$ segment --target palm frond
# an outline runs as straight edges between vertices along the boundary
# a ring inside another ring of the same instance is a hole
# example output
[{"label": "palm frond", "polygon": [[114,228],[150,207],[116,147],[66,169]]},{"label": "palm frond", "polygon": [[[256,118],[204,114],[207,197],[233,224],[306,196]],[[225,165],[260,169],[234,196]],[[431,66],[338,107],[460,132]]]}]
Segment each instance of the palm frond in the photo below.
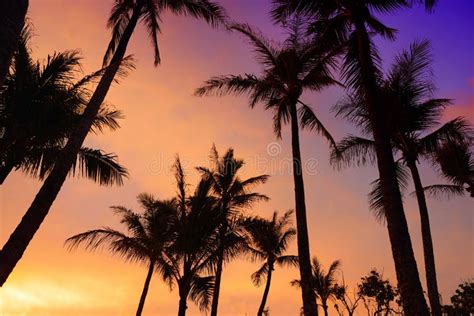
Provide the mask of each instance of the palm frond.
[{"label": "palm frond", "polygon": [[277,62],[278,49],[261,33],[253,29],[250,25],[246,24],[234,24],[230,26],[230,29],[235,30],[243,34],[247,37],[254,48],[257,55],[258,60],[263,64],[269,66],[276,66]]},{"label": "palm frond", "polygon": [[192,281],[190,293],[190,297],[192,301],[196,303],[201,311],[206,311],[209,307],[213,295],[214,287],[214,276],[209,276],[203,277],[199,276],[195,276]]},{"label": "palm frond", "polygon": [[195,95],[199,96],[214,95],[222,96],[228,94],[233,94],[240,95],[245,93],[249,93],[261,82],[256,76],[249,74],[242,75],[233,75],[214,77],[206,81],[204,85],[199,88],[195,91]]},{"label": "palm frond", "polygon": [[[368,196],[370,208],[373,211],[376,218],[378,220],[382,223],[385,223],[385,211],[383,205],[383,189],[382,184],[380,178],[371,183],[372,189]],[[401,191],[403,191],[407,188],[410,175],[406,167],[401,163],[397,161],[395,172],[396,170],[397,181]]]},{"label": "palm frond", "polygon": [[96,116],[92,124],[91,131],[95,133],[102,133],[103,129],[107,128],[113,131],[121,127],[117,121],[124,118],[123,113],[119,110],[115,109],[111,106],[106,104],[102,104],[97,115]]},{"label": "palm frond", "polygon": [[209,24],[214,27],[216,27],[222,24],[226,24],[227,16],[225,9],[221,6],[213,1],[205,0],[161,0],[159,3],[161,9],[166,9],[170,11],[175,14],[180,15],[191,16],[195,18],[205,20]]},{"label": "palm frond", "polygon": [[306,128],[310,130],[315,131],[321,135],[326,138],[332,148],[337,149],[337,145],[334,139],[330,133],[323,124],[314,113],[311,108],[307,105],[300,101],[299,102],[301,105],[298,111],[302,128]]},{"label": "palm frond", "polygon": [[298,256],[290,255],[284,255],[286,256],[281,256],[276,259],[275,262],[279,265],[283,267],[298,267],[299,263],[298,258]]},{"label": "palm frond", "polygon": [[158,35],[161,31],[159,24],[160,20],[158,3],[154,1],[146,1],[145,6],[144,13],[142,14],[142,18],[146,26],[148,33],[150,39],[151,39],[154,52],[154,65],[157,66],[161,61],[159,48],[158,43]]},{"label": "palm frond", "polygon": [[435,198],[440,199],[440,200],[444,198],[448,200],[449,200],[454,197],[459,196],[463,196],[465,193],[465,189],[464,187],[460,185],[444,184],[439,184],[437,185],[433,185],[427,186],[423,188],[426,193],[431,197]]},{"label": "palm frond", "polygon": [[116,254],[131,262],[140,261],[148,259],[147,252],[141,244],[134,239],[127,236],[120,232],[110,228],[106,227],[102,229],[90,230],[73,236],[69,238],[65,242],[69,250],[72,250],[84,244],[85,249],[93,251],[106,245],[112,254]]},{"label": "palm frond", "polygon": [[267,262],[265,262],[258,270],[251,275],[251,279],[254,284],[254,285],[259,286],[263,283],[262,282],[268,274],[269,270],[269,267]]},{"label": "palm frond", "polygon": [[108,186],[113,185],[123,185],[123,179],[128,177],[128,171],[117,162],[117,156],[114,154],[107,154],[100,150],[84,147],[79,150],[78,157],[72,168],[72,175],[79,174],[84,177],[86,177],[102,185]]},{"label": "palm frond", "polygon": [[131,12],[133,11],[135,4],[133,0],[116,0],[111,12],[108,22],[107,26],[112,29],[112,36],[103,59],[103,67],[108,66],[112,58],[126,28],[130,21]]},{"label": "palm frond", "polygon": [[466,140],[474,139],[474,131],[470,124],[466,119],[462,117],[458,117],[446,123],[441,127],[420,139],[419,144],[423,153],[428,154],[433,154],[440,150],[441,146],[449,144],[457,143],[462,142]]},{"label": "palm frond", "polygon": [[331,164],[338,168],[347,167],[353,165],[359,166],[364,165],[375,165],[376,159],[375,144],[373,140],[367,139],[360,137],[350,135],[341,140],[337,145],[337,150],[333,150],[331,153]]}]

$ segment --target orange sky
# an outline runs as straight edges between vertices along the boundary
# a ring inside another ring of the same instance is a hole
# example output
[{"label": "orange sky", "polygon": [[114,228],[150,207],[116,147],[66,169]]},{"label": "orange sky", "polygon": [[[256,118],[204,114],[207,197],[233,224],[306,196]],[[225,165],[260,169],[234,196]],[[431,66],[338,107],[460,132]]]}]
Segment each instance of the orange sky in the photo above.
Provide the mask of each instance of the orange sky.
[{"label": "orange sky", "polygon": [[[159,38],[163,64],[157,68],[152,67],[152,49],[141,26],[135,34],[128,52],[137,58],[137,70],[110,91],[108,100],[125,113],[121,130],[87,138],[87,144],[118,154],[121,163],[129,169],[130,177],[123,187],[100,187],[86,180],[69,179],[61,191],[48,216],[18,266],[0,292],[0,315],[105,315],[129,315],[134,313],[147,269],[139,265],[127,264],[105,252],[89,253],[81,249],[70,254],[62,244],[68,236],[105,225],[120,228],[108,205],[123,205],[137,209],[135,198],[140,192],[150,192],[163,199],[174,195],[174,181],[169,167],[178,152],[193,181],[196,176],[192,168],[197,165],[205,165],[212,142],[222,151],[233,146],[237,156],[248,161],[243,174],[250,176],[265,172],[273,175],[268,183],[258,190],[270,196],[271,201],[257,205],[253,212],[266,217],[276,209],[283,211],[294,207],[292,175],[276,168],[290,158],[289,137],[286,129],[282,141],[277,141],[272,133],[271,114],[258,109],[250,111],[244,97],[198,98],[192,95],[195,88],[211,75],[259,71],[249,48],[239,35],[212,29],[201,22],[165,15],[163,23],[163,34]],[[325,141],[305,131],[302,135],[303,156],[312,169],[305,177],[312,254],[317,255],[327,267],[332,260],[341,259],[346,283],[354,286],[361,276],[374,267],[383,271],[385,276],[395,280],[386,228],[376,221],[368,209],[366,198],[370,182],[376,177],[374,169],[368,168],[334,171],[328,164],[328,150]],[[34,56],[41,58],[56,51],[80,48],[84,56],[84,71],[88,72],[98,68],[109,37],[105,24],[112,1],[76,0],[32,0],[29,13],[37,35],[33,40]],[[468,197],[447,201],[428,200],[436,253],[439,287],[446,303],[459,282],[474,276],[474,252],[472,202]],[[220,309],[220,315],[251,315],[256,313],[263,289],[252,286],[250,275],[259,266],[243,261],[230,263],[224,272]],[[41,183],[18,173],[13,173],[0,189],[0,243],[4,243],[33,199]],[[299,275],[295,269],[276,270],[268,303],[272,316],[297,315],[300,305],[300,293],[288,283]],[[249,22],[276,36],[280,33],[269,22],[267,1],[222,1],[234,19]],[[176,291],[170,292],[159,279],[154,278],[144,311],[144,315],[176,315],[178,299]],[[338,139],[351,130],[332,117],[328,109],[342,94],[342,90],[332,89],[317,95],[305,95],[306,99]],[[406,212],[420,272],[423,266],[417,207],[413,197],[406,196]],[[459,105],[448,113],[449,117],[464,115],[472,120],[474,102],[469,88],[462,91],[445,89],[443,97],[459,98]],[[424,165],[421,171],[426,184],[435,183],[439,179]],[[282,151],[275,156],[268,155],[267,148],[275,141]],[[190,302],[189,315],[199,315],[197,308]],[[297,254],[294,244],[289,253]]]}]

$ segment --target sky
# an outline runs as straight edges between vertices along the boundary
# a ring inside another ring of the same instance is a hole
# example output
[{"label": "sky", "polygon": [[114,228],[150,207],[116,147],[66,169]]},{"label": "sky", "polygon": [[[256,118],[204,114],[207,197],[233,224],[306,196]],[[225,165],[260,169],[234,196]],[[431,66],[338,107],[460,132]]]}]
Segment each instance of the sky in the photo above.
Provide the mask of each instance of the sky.
[{"label": "sky", "polygon": [[[90,252],[80,249],[70,252],[64,246],[64,240],[74,234],[103,226],[122,228],[108,206],[121,205],[140,211],[135,199],[139,193],[148,192],[159,198],[170,198],[176,193],[171,168],[175,156],[179,153],[191,184],[196,182],[195,166],[208,164],[209,151],[213,142],[221,153],[232,146],[237,156],[246,160],[243,177],[266,173],[272,175],[268,183],[257,188],[258,192],[267,194],[272,200],[257,204],[249,213],[267,217],[275,210],[285,211],[294,207],[292,175],[286,167],[291,156],[290,137],[287,126],[280,141],[272,132],[271,114],[258,107],[249,110],[245,97],[195,97],[192,92],[211,75],[253,73],[260,70],[248,44],[242,36],[220,29],[213,29],[201,21],[164,14],[159,38],[162,60],[160,67],[153,67],[153,53],[144,28],[140,24],[127,50],[136,60],[136,70],[111,89],[107,99],[125,114],[118,131],[87,137],[86,145],[118,154],[120,163],[128,168],[130,176],[122,187],[101,187],[85,179],[68,178],[48,216],[6,284],[0,290],[0,315],[126,315],[134,314],[146,274],[146,266],[126,263],[104,251]],[[367,197],[371,181],[378,177],[373,167],[334,170],[328,163],[329,153],[327,143],[314,133],[302,132],[302,140],[311,252],[327,267],[333,260],[341,259],[344,279],[352,290],[363,275],[376,268],[395,283],[394,268],[386,229],[369,211]],[[401,11],[397,15],[380,17],[389,25],[399,30],[396,42],[377,41],[385,66],[389,66],[394,55],[417,39],[430,39],[433,47],[433,73],[438,90],[435,96],[454,99],[454,105],[446,111],[445,120],[462,115],[474,122],[474,37],[472,17],[474,4],[471,0],[441,0],[432,15],[419,8]],[[29,16],[35,31],[32,48],[35,58],[44,60],[48,54],[78,48],[82,53],[84,74],[98,69],[110,35],[106,22],[113,0],[37,0],[30,1]],[[440,291],[446,304],[459,283],[474,277],[474,218],[471,198],[464,197],[446,201],[428,199]],[[254,315],[264,289],[251,284],[250,274],[259,268],[258,263],[239,260],[229,264],[224,271],[219,315]],[[42,183],[15,171],[0,188],[0,243],[4,243],[32,201]],[[285,38],[282,30],[272,24],[269,16],[270,0],[219,0],[233,20],[251,24],[276,41]],[[272,316],[297,315],[301,304],[299,291],[288,284],[299,275],[296,269],[277,269],[273,278],[268,304]],[[304,94],[303,100],[310,104],[337,140],[356,130],[344,122],[336,119],[330,109],[345,94],[340,88],[331,88],[317,94]],[[154,277],[143,315],[176,315],[179,294]],[[419,217],[415,199],[407,193],[405,201],[405,210],[422,283],[425,285]],[[421,176],[425,185],[442,182],[427,162],[421,162]],[[188,315],[199,315],[199,311],[190,301]],[[294,241],[287,253],[297,254]]]}]

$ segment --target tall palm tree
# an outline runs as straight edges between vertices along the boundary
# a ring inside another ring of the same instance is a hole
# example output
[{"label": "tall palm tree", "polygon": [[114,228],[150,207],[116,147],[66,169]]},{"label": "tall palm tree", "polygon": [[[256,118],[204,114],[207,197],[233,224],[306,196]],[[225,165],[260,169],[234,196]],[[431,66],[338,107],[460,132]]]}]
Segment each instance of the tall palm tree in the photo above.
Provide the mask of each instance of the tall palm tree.
[{"label": "tall palm tree", "polygon": [[249,236],[250,241],[247,249],[250,256],[254,260],[264,261],[264,263],[251,277],[254,284],[260,286],[266,277],[266,283],[260,306],[256,316],[263,316],[270,288],[273,271],[277,265],[282,267],[287,266],[298,266],[298,257],[293,255],[284,255],[290,243],[296,234],[296,230],[291,225],[291,217],[294,211],[287,211],[279,218],[278,212],[274,212],[270,220],[259,217],[252,217],[244,220],[244,226]]},{"label": "tall palm tree", "polygon": [[[321,300],[321,306],[323,309],[325,316],[328,316],[328,300],[332,298],[335,299],[336,297],[336,290],[338,289],[336,281],[336,274],[340,266],[340,261],[338,260],[332,262],[327,272],[323,269],[321,264],[317,258],[313,256],[312,263],[312,285],[317,298]],[[301,283],[300,280],[292,280],[292,285],[299,287]]]},{"label": "tall palm tree", "polygon": [[25,19],[29,4],[29,0],[19,0],[15,1],[5,0],[0,0],[0,87],[2,87],[10,66],[12,58],[17,46],[17,41],[19,40],[21,32],[25,23]]},{"label": "tall palm tree", "polygon": [[344,60],[342,73],[348,87],[363,98],[368,108],[369,118],[372,123],[378,169],[380,178],[384,208],[386,212],[387,225],[398,282],[405,313],[412,315],[428,315],[428,308],[424,297],[403,207],[402,199],[396,176],[394,158],[391,149],[390,134],[386,123],[388,118],[380,99],[378,83],[381,75],[381,71],[378,64],[380,60],[372,37],[376,34],[388,39],[393,39],[396,31],[386,26],[375,16],[373,12],[390,13],[408,6],[410,2],[417,2],[424,3],[427,9],[431,9],[435,4],[435,0],[418,0],[414,1],[396,0],[362,0],[358,1],[348,0],[273,0],[274,6],[272,13],[274,20],[280,22],[286,20],[289,15],[296,13],[303,13],[312,17],[313,23],[311,29],[320,40],[346,46],[346,52]]},{"label": "tall palm tree", "polygon": [[[43,180],[51,170],[58,154],[61,150],[78,123],[90,92],[87,85],[98,77],[103,70],[98,71],[77,81],[73,80],[81,66],[81,58],[77,51],[66,51],[49,56],[44,64],[32,60],[29,45],[31,34],[31,28],[28,24],[23,31],[12,64],[11,70],[7,75],[4,88],[0,96],[1,109],[0,113],[0,124],[3,128],[0,144],[0,185],[4,182],[13,169],[19,169]],[[81,147],[76,160],[71,169],[71,174],[85,176],[103,185],[122,184],[127,171],[117,163],[115,155],[104,153],[100,150]],[[120,112],[104,104],[93,122],[93,132],[97,133],[106,128],[113,130],[119,128],[118,119],[122,117]]]},{"label": "tall palm tree", "polygon": [[171,230],[172,217],[174,214],[170,212],[172,201],[157,201],[153,196],[146,194],[142,194],[138,196],[138,202],[145,211],[142,213],[136,213],[122,206],[117,206],[111,207],[114,212],[121,217],[121,223],[125,225],[128,232],[124,233],[109,227],[104,227],[99,229],[91,230],[72,236],[65,241],[70,250],[82,245],[89,250],[97,250],[105,245],[112,254],[117,255],[130,262],[140,262],[148,264],[148,270],[143,289],[140,298],[136,314],[138,316],[142,314],[149,287],[154,271],[162,271],[159,266],[164,252],[171,240],[172,234]]},{"label": "tall palm tree", "polygon": [[192,16],[206,21],[214,26],[222,22],[225,16],[222,7],[208,0],[116,0],[109,21],[109,26],[113,30],[112,37],[104,57],[104,62],[107,66],[101,78],[84,111],[79,124],[58,156],[53,168],[40,189],[26,213],[0,252],[0,286],[2,286],[23,254],[34,235],[47,215],[51,206],[58,194],[69,172],[101,106],[123,62],[128,44],[138,22],[142,21],[145,25],[152,40],[155,54],[155,66],[160,62],[157,37],[160,30],[159,22],[161,14],[166,10],[179,15]]},{"label": "tall palm tree", "polygon": [[239,177],[239,172],[244,165],[244,161],[240,159],[235,158],[233,148],[228,149],[224,155],[220,157],[217,150],[213,144],[210,155],[212,166],[211,168],[201,167],[197,169],[205,176],[212,180],[212,191],[217,201],[219,211],[222,215],[223,222],[220,224],[218,240],[219,246],[219,255],[215,277],[215,283],[210,316],[217,316],[219,294],[224,262],[231,260],[241,252],[243,239],[239,243],[239,223],[238,219],[246,209],[250,208],[256,202],[262,200],[268,200],[267,196],[252,191],[253,186],[267,182],[269,175],[261,175],[250,178],[244,180]]},{"label": "tall palm tree", "polygon": [[278,45],[271,42],[261,34],[245,24],[237,24],[230,27],[234,30],[240,32],[248,38],[256,53],[258,60],[263,68],[262,75],[247,74],[243,75],[231,75],[212,78],[196,91],[196,95],[209,95],[214,93],[222,95],[228,93],[249,95],[251,109],[258,103],[262,103],[265,109],[273,112],[274,133],[281,139],[282,124],[290,123],[291,130],[296,212],[299,265],[302,283],[302,295],[305,309],[310,315],[315,315],[317,311],[314,294],[308,281],[311,275],[310,248],[309,244],[302,165],[301,158],[299,132],[299,127],[315,130],[335,145],[333,138],[309,106],[301,100],[302,91],[318,91],[326,87],[337,83],[331,76],[331,68],[335,61],[337,53],[333,51],[327,51],[322,47],[313,45],[301,35],[301,30],[296,19],[290,30],[290,35],[284,43]]},{"label": "tall palm tree", "polygon": [[215,198],[211,196],[212,182],[208,177],[202,177],[191,197],[187,195],[185,175],[178,158],[175,165],[178,197],[174,199],[173,207],[174,217],[172,228],[173,240],[170,246],[166,249],[165,254],[160,262],[160,266],[164,279],[172,287],[175,283],[178,288],[180,298],[179,303],[178,316],[182,316],[186,314],[188,297],[195,302],[201,310],[207,310],[210,304],[214,287],[214,276],[204,275],[215,270],[218,259],[218,253],[219,247],[218,242],[219,226],[222,221],[221,215],[218,211]]},{"label": "tall palm tree", "polygon": [[454,195],[463,195],[467,192],[472,197],[474,197],[474,158],[472,152],[472,140],[467,140],[462,142],[448,143],[442,144],[434,156],[434,161],[436,165],[439,165],[440,172],[443,178],[446,178],[451,184],[445,184],[431,185],[424,188],[425,192],[433,196],[443,195],[448,197],[448,198]]},{"label": "tall palm tree", "polygon": [[[453,146],[460,141],[473,136],[468,122],[464,118],[459,117],[439,126],[439,121],[442,116],[444,108],[449,105],[450,99],[432,99],[433,83],[430,76],[430,69],[431,59],[429,41],[413,42],[409,49],[399,54],[386,79],[381,83],[380,96],[386,111],[390,113],[388,125],[393,149],[401,154],[401,161],[410,170],[414,185],[419,207],[428,295],[432,311],[441,310],[437,281],[433,246],[428,209],[421,179],[417,164],[421,158],[429,158],[436,154],[442,143],[446,146]],[[338,147],[338,152],[333,155],[334,160],[347,164],[353,162],[360,164],[366,162],[373,162],[375,157],[375,143],[372,139],[351,136],[344,139]],[[366,133],[371,134],[372,128],[364,101],[355,97],[337,105],[338,115],[342,115],[362,128]],[[386,211],[382,206],[384,219]],[[376,192],[374,197],[381,197]]]}]

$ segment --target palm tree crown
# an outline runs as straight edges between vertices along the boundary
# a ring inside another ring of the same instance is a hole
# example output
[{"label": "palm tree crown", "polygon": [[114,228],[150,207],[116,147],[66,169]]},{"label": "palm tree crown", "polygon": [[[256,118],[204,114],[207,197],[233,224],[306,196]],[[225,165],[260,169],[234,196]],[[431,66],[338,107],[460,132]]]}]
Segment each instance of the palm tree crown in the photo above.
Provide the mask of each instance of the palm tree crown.
[{"label": "palm tree crown", "polygon": [[311,41],[303,36],[301,28],[298,23],[296,19],[290,30],[290,35],[284,43],[277,44],[269,40],[263,35],[246,24],[234,24],[230,28],[246,36],[254,48],[258,60],[263,68],[262,75],[257,76],[253,74],[220,76],[211,78],[203,86],[196,90],[196,95],[202,96],[204,95],[245,94],[249,95],[249,104],[251,108],[261,102],[266,110],[271,110],[274,114],[273,119],[275,135],[281,137],[282,124],[290,123],[291,107],[293,103],[298,103],[298,116],[302,127],[317,131],[329,140],[331,144],[335,144],[333,138],[311,109],[311,107],[300,100],[301,94],[305,91],[319,91],[324,88],[339,83],[331,76],[331,69],[335,64],[337,52],[327,50],[323,47],[314,45]]},{"label": "palm tree crown", "polygon": [[117,206],[111,207],[117,215],[121,216],[121,222],[127,229],[127,234],[108,227],[88,231],[72,236],[65,241],[70,250],[84,244],[86,249],[93,250],[106,246],[112,254],[118,255],[127,261],[134,262],[149,262],[149,269],[145,284],[138,307],[137,316],[141,315],[144,305],[150,282],[154,271],[163,272],[161,265],[165,251],[172,240],[171,224],[173,220],[173,215],[171,205],[172,201],[161,201],[148,194],[141,194],[138,198],[138,202],[145,211],[142,213],[137,213],[122,206]]},{"label": "palm tree crown", "polygon": [[[421,41],[412,43],[409,50],[405,51],[398,55],[387,77],[380,83],[382,99],[389,118],[388,125],[392,145],[395,151],[401,154],[401,162],[409,166],[414,164],[421,158],[430,159],[444,147],[451,147],[468,139],[472,139],[472,129],[468,121],[462,117],[458,117],[440,126],[440,122],[444,109],[451,104],[451,100],[432,98],[434,87],[430,69],[431,59],[429,41]],[[338,145],[338,150],[332,152],[332,162],[339,167],[357,165],[371,164],[375,163],[375,142],[371,139],[350,135],[342,140]],[[364,100],[357,95],[352,95],[335,106],[337,115],[342,116],[358,126],[365,135],[370,135],[373,129]],[[373,192],[372,206],[376,209],[383,211],[380,199],[381,193],[377,191]],[[406,187],[406,172],[399,170],[399,180],[402,185]]]},{"label": "palm tree crown", "polygon": [[247,218],[244,222],[244,226],[249,236],[250,241],[247,247],[247,251],[252,260],[264,261],[264,263],[256,272],[252,274],[252,280],[255,285],[260,286],[266,277],[267,283],[259,310],[257,315],[261,316],[264,312],[265,307],[270,287],[272,273],[276,265],[283,267],[286,266],[298,266],[298,257],[293,255],[284,255],[291,241],[296,236],[296,230],[291,227],[291,218],[293,211],[287,211],[279,218],[278,212],[274,212],[270,220],[259,217],[255,217]]},{"label": "palm tree crown", "polygon": [[[312,272],[313,270],[312,282],[313,288],[317,297],[321,300],[321,305],[323,309],[326,316],[328,315],[328,300],[332,298],[336,298],[337,283],[336,282],[336,274],[340,267],[340,261],[338,260],[332,262],[327,272],[323,268],[317,257],[313,257],[312,262]],[[296,286],[300,286],[300,280],[295,280],[291,283]]]},{"label": "palm tree crown", "polygon": [[[0,140],[0,182],[1,184],[13,169],[19,169],[43,180],[51,170],[58,154],[77,125],[90,96],[88,85],[96,80],[105,70],[100,70],[77,81],[73,80],[78,74],[81,64],[81,58],[77,51],[67,51],[48,56],[45,65],[32,60],[30,50],[31,26],[27,25],[23,31],[13,62],[11,70],[7,76],[1,98],[2,109],[0,116],[1,123],[4,128],[3,136]],[[119,165],[114,154],[107,154],[97,149],[82,147],[71,170],[71,174],[85,176],[103,185],[122,184],[127,174],[126,169]],[[98,133],[107,128],[114,130],[119,127],[118,119],[122,118],[121,113],[105,103],[93,122],[92,132]]]},{"label": "palm tree crown", "polygon": [[197,304],[201,310],[207,310],[210,304],[214,287],[214,276],[204,275],[215,270],[218,254],[218,228],[222,220],[216,206],[216,200],[211,195],[211,180],[206,177],[202,177],[191,197],[187,195],[185,175],[178,158],[175,165],[178,196],[172,201],[172,210],[174,217],[172,227],[173,241],[166,251],[160,264],[165,281],[172,287],[175,283],[178,287],[180,299],[178,315],[182,316],[186,313],[188,297]]},{"label": "palm tree crown", "polygon": [[138,15],[137,20],[141,19],[146,28],[153,46],[154,54],[154,62],[155,66],[159,64],[161,60],[158,44],[158,35],[161,31],[160,24],[162,15],[164,11],[169,11],[177,15],[191,16],[199,19],[203,19],[211,25],[216,26],[224,22],[226,18],[225,10],[217,4],[208,0],[115,0],[115,4],[112,9],[108,22],[108,27],[112,29],[112,37],[106,52],[103,63],[105,66],[109,63],[116,50],[123,35],[126,27],[129,23],[134,13]]},{"label": "palm tree crown", "polygon": [[244,161],[240,159],[235,158],[233,149],[229,149],[221,158],[213,144],[211,151],[210,160],[211,158],[212,168],[198,167],[202,175],[210,179],[212,186],[212,192],[216,199],[217,207],[223,221],[219,226],[219,233],[218,237],[219,249],[219,256],[216,269],[216,277],[212,303],[211,316],[217,316],[218,303],[220,291],[220,286],[224,262],[229,261],[239,254],[242,249],[245,242],[240,233],[241,229],[238,219],[242,212],[249,208],[256,202],[262,200],[268,200],[267,196],[252,191],[253,187],[267,181],[269,175],[260,175],[244,180],[239,177],[239,173],[244,165]]}]

